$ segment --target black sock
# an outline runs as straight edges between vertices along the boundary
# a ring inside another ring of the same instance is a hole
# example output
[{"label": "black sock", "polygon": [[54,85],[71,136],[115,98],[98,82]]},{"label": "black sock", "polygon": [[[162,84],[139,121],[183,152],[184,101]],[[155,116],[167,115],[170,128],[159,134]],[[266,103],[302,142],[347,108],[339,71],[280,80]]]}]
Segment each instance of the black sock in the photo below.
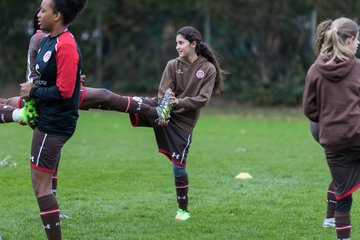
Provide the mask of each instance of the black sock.
[{"label": "black sock", "polygon": [[337,234],[337,238],[342,240],[343,239],[348,239],[350,238],[351,226],[350,215],[350,211],[344,212],[340,212],[336,211],[335,214],[336,230]]},{"label": "black sock", "polygon": [[188,175],[184,175],[186,176],[176,177],[175,178],[175,184],[176,188],[177,200],[179,207],[180,208],[186,211],[188,211],[188,188],[189,184],[188,179]]},{"label": "black sock", "polygon": [[[58,169],[60,161],[58,159],[56,169],[54,173],[53,172],[52,181],[52,191],[55,197],[56,197],[57,192],[58,178]],[[60,157],[59,158],[60,160]]]},{"label": "black sock", "polygon": [[56,196],[57,190],[57,180],[58,182],[57,170],[52,177],[52,191],[54,195],[55,196]]},{"label": "black sock", "polygon": [[57,201],[54,195],[52,194],[37,198],[40,210],[40,217],[41,217],[48,240],[61,240],[61,231],[59,215],[60,210],[58,206]]},{"label": "black sock", "polygon": [[326,218],[334,218],[335,215],[336,201],[333,183],[333,180],[328,187],[327,196],[327,209]]},{"label": "black sock", "polygon": [[130,97],[126,97],[114,94],[113,94],[108,104],[109,107],[118,111],[123,112],[129,113],[131,114],[140,113],[146,116],[153,118],[157,118],[158,116],[155,108],[147,105],[143,103],[141,99],[137,100],[134,100],[134,99]]}]

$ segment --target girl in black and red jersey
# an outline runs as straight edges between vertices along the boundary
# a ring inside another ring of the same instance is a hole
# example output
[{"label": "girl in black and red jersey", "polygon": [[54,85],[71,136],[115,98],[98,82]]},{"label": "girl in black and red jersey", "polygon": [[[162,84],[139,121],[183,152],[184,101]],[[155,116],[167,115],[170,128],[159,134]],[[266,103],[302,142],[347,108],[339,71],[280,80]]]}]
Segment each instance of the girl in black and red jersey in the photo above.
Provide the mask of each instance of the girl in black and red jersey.
[{"label": "girl in black and red jersey", "polygon": [[[163,111],[164,109],[158,106],[154,107],[147,106],[146,104],[141,104],[130,97],[117,94],[107,89],[101,88],[97,88],[85,87],[86,78],[85,74],[80,76],[81,86],[81,91],[79,101],[79,109],[84,110],[94,109],[109,110],[130,113],[138,113],[159,119],[163,119]],[[35,84],[35,85],[39,83],[40,77],[35,68],[35,61],[40,45],[42,38],[48,34],[39,28],[39,24],[37,16],[33,20],[34,33],[30,40],[28,49],[27,66],[26,77],[27,81]],[[0,103],[6,104],[16,108],[20,108],[24,107],[24,101],[21,101],[21,98],[17,96],[6,99],[0,99]],[[13,122],[13,120],[7,117],[7,122]],[[168,114],[166,114],[165,118],[168,118]]]},{"label": "girl in black and red jersey", "polygon": [[[172,163],[178,206],[175,219],[181,221],[188,220],[190,216],[188,209],[188,190],[189,186],[188,175],[186,169],[186,161],[192,138],[192,133],[200,114],[200,110],[208,103],[213,92],[220,92],[222,87],[223,78],[219,63],[214,53],[208,45],[202,41],[202,37],[199,31],[193,27],[187,26],[178,30],[176,36],[176,47],[179,57],[168,62],[163,74],[159,88],[158,95],[158,99],[169,99],[172,104],[172,108],[171,117],[167,124],[162,120],[157,124],[154,123],[153,119],[141,114],[130,114],[130,118],[133,126],[138,126],[153,127],[159,151],[167,156]],[[158,103],[157,99],[143,98],[139,98],[136,100],[155,107]]]},{"label": "girl in black and red jersey", "polygon": [[40,28],[50,34],[43,38],[40,47],[36,60],[36,71],[39,73],[40,79],[39,83],[35,85],[30,82],[21,84],[21,97],[24,99],[31,98],[36,100],[37,110],[39,114],[39,120],[37,125],[34,130],[32,142],[30,163],[33,188],[40,208],[40,213],[48,239],[61,239],[61,230],[59,216],[59,208],[56,198],[51,190],[52,184],[52,176],[55,171],[60,158],[61,149],[73,134],[75,130],[78,117],[78,101],[80,93],[80,79],[81,57],[80,51],[74,38],[67,28],[85,6],[87,0],[43,0],[38,15]]},{"label": "girl in black and red jersey", "polygon": [[[127,96],[122,96],[103,88],[93,88],[84,86],[86,79],[85,75],[80,75],[81,86],[79,101],[79,109],[84,110],[94,109],[111,110],[130,113],[141,113],[144,115],[158,119],[165,119],[169,117],[169,112],[162,114],[167,110],[166,106],[170,103],[165,103],[160,106],[151,107],[144,104],[140,104],[135,100]],[[43,37],[48,34],[39,28],[39,23],[37,15],[38,11],[33,19],[34,33],[32,37],[31,37],[28,49],[27,66],[26,77],[27,81],[37,85],[40,83],[40,77],[35,68],[35,60]],[[22,101],[20,97],[14,97],[7,99],[0,99],[0,122],[19,122],[27,124],[31,121],[31,123],[36,122],[36,119],[28,117],[23,109],[19,111],[24,105],[25,101]],[[52,192],[56,195],[58,183],[57,168],[52,177]],[[60,214],[61,219],[69,219],[69,217],[61,213]]]}]

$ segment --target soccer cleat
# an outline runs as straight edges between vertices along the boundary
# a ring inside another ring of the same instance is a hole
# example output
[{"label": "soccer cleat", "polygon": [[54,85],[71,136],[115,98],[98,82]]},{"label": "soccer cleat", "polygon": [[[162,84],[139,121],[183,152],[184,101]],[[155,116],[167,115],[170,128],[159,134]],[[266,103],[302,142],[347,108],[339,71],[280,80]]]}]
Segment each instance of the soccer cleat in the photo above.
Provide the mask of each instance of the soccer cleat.
[{"label": "soccer cleat", "polygon": [[59,217],[60,215],[60,219],[67,220],[71,219],[71,217],[62,213],[60,213]]},{"label": "soccer cleat", "polygon": [[24,116],[25,116],[24,122],[30,126],[31,128],[35,128],[36,125],[38,121],[39,117],[36,110],[36,103],[35,99],[31,99],[27,101],[26,100],[25,107],[25,112]]},{"label": "soccer cleat", "polygon": [[323,226],[324,228],[335,227],[335,218],[325,218],[323,224]]},{"label": "soccer cleat", "polygon": [[156,120],[168,120],[170,117],[170,113],[172,109],[171,103],[170,102],[171,90],[170,88],[166,90],[160,104],[156,107],[157,115],[158,113],[158,119]]},{"label": "soccer cleat", "polygon": [[188,212],[184,210],[179,208],[176,213],[175,219],[181,221],[185,221],[189,219],[190,217],[190,216],[189,212]]}]

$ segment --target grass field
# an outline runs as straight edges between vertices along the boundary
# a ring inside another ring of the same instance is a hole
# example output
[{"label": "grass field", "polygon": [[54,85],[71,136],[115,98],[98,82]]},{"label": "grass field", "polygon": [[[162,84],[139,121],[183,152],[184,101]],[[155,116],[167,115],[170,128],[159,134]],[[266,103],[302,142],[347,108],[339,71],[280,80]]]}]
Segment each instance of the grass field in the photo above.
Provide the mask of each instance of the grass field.
[{"label": "grass field", "polygon": [[[72,220],[62,221],[63,238],[77,240],[182,239],[186,240],[217,239],[288,239],[336,239],[335,229],[323,229],[321,225],[325,211],[326,190],[330,180],[330,176],[322,150],[310,136],[308,122],[303,118],[288,118],[284,112],[277,117],[252,117],[241,112],[230,114],[221,114],[215,111],[209,111],[201,117],[196,129],[188,158],[188,169],[190,183],[189,206],[192,218],[185,222],[175,222],[174,217],[177,206],[170,162],[163,155],[158,153],[152,130],[145,128],[131,128],[127,115],[108,112],[81,112],[77,132],[63,149],[59,177],[58,199],[63,212],[71,216]],[[0,125],[0,161],[10,154],[17,167],[0,167],[0,234],[4,240],[32,240],[45,239],[38,208],[31,186],[28,161],[31,137],[31,129],[15,124]],[[359,201],[355,192],[352,219],[353,224],[352,239],[360,239]],[[237,180],[233,178],[240,172],[249,172],[254,178],[250,180]]]}]

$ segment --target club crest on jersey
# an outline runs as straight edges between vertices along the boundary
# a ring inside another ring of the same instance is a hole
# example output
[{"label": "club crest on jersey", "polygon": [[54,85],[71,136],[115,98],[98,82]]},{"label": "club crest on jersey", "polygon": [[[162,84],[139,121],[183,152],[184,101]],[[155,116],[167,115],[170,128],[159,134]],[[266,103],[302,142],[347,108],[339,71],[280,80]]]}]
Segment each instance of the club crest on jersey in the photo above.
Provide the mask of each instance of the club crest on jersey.
[{"label": "club crest on jersey", "polygon": [[46,62],[48,62],[51,56],[52,52],[51,51],[47,51],[44,55],[43,57],[43,61]]},{"label": "club crest on jersey", "polygon": [[199,70],[196,72],[196,76],[198,79],[202,79],[203,78],[205,74],[203,70]]}]

